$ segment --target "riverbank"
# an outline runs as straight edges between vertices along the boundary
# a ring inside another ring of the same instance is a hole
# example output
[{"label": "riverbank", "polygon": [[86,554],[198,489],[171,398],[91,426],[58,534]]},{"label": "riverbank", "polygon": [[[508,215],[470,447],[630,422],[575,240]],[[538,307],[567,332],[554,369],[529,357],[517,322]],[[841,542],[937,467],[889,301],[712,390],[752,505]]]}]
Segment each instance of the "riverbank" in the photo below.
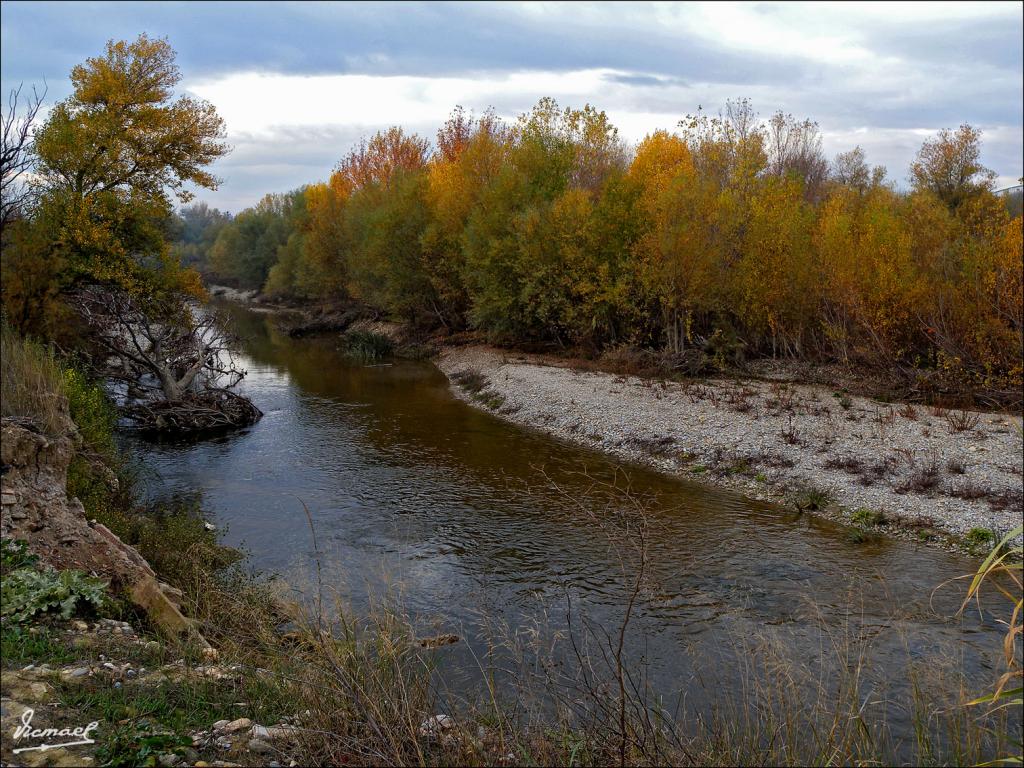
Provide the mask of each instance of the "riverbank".
[{"label": "riverbank", "polygon": [[1022,425],[1020,417],[880,402],[815,385],[745,379],[671,382],[574,369],[557,357],[514,353],[483,346],[447,347],[436,361],[460,398],[510,421],[635,462],[699,481],[735,488],[755,498],[783,503],[832,518],[934,541],[951,535],[951,544],[981,549],[1020,523],[1022,499]]}]

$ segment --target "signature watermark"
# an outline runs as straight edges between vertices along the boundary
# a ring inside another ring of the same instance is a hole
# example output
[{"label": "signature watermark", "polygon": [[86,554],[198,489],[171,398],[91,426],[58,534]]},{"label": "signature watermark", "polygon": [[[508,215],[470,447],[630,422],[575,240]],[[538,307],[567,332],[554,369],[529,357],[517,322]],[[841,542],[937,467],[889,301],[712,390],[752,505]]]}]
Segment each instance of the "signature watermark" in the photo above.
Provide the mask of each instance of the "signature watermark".
[{"label": "signature watermark", "polygon": [[31,723],[35,713],[33,709],[27,708],[21,716],[21,724],[14,729],[13,738],[15,742],[25,739],[31,740],[44,739],[70,739],[72,740],[52,743],[45,741],[41,744],[15,748],[11,751],[15,754],[31,751],[45,751],[56,748],[80,745],[94,744],[95,740],[89,735],[98,729],[99,725],[98,721],[91,722],[86,725],[73,728],[55,728],[33,729]]}]

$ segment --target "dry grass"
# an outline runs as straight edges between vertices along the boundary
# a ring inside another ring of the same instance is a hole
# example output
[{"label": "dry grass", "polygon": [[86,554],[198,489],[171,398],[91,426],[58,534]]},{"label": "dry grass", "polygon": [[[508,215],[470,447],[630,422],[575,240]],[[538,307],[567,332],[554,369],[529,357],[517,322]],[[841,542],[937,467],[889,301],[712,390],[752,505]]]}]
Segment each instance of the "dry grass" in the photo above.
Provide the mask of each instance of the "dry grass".
[{"label": "dry grass", "polygon": [[31,423],[47,434],[58,435],[68,431],[71,425],[68,414],[64,391],[61,367],[52,352],[38,344],[21,338],[4,322],[0,334],[0,372],[0,399],[3,417]]}]

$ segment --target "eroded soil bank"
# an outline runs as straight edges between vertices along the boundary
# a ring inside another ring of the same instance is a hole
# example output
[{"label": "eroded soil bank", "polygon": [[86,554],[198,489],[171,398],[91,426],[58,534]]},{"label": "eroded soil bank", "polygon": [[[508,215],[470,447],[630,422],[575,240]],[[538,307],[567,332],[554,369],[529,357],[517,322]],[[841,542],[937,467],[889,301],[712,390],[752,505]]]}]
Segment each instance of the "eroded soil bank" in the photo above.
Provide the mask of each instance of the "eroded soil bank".
[{"label": "eroded soil bank", "polygon": [[1019,524],[1022,506],[1022,423],[1019,417],[875,401],[814,385],[742,379],[678,383],[574,369],[555,357],[511,353],[481,345],[445,348],[436,363],[454,383],[458,396],[509,420],[619,457],[670,472],[736,488],[756,498],[781,502],[869,526],[886,525],[891,530],[931,539],[941,532],[979,544],[985,530],[999,536]]}]

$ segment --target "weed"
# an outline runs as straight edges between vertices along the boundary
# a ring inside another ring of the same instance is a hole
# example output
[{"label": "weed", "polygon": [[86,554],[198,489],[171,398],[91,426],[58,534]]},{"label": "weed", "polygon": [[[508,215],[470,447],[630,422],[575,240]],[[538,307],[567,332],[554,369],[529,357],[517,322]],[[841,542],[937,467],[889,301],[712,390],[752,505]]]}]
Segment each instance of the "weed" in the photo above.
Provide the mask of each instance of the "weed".
[{"label": "weed", "polygon": [[371,331],[355,330],[347,333],[344,338],[344,353],[351,358],[364,362],[375,362],[384,358],[392,353],[394,345],[391,339],[383,334]]},{"label": "weed", "polygon": [[977,484],[972,481],[967,481],[959,485],[950,489],[949,494],[951,496],[965,500],[974,500],[986,498],[994,494],[991,489]]},{"label": "weed", "polygon": [[106,583],[100,579],[88,576],[77,570],[56,571],[51,569],[37,570],[30,568],[19,568],[5,575],[0,590],[2,597],[0,613],[6,620],[16,624],[26,621],[35,615],[59,609],[60,616],[65,619],[84,607],[99,609],[104,605]]},{"label": "weed", "polygon": [[964,463],[958,459],[949,459],[947,463],[947,470],[950,474],[961,475],[966,474],[966,469]]},{"label": "weed", "polygon": [[804,485],[796,489],[792,497],[794,504],[799,511],[818,511],[823,509],[830,503],[831,499],[830,494],[823,489],[808,485]]},{"label": "weed", "polygon": [[68,416],[64,392],[61,366],[52,351],[34,342],[23,339],[4,321],[0,330],[0,410],[3,416],[31,423],[48,434],[57,435],[67,432],[72,426]]},{"label": "weed", "polygon": [[847,533],[847,540],[852,544],[862,544],[866,542],[870,539],[869,535],[864,531],[860,529],[853,529]]},{"label": "weed", "polygon": [[949,411],[945,416],[949,429],[950,434],[953,434],[970,431],[978,426],[980,419],[980,414],[974,412],[963,410],[958,411]]},{"label": "weed", "polygon": [[795,445],[802,445],[804,442],[799,429],[794,425],[792,413],[788,418],[787,425],[780,430],[780,435],[786,444]]},{"label": "weed", "polygon": [[474,369],[467,369],[452,374],[451,379],[456,383],[464,390],[472,394],[478,393],[488,386],[489,381],[487,377],[479,371]]},{"label": "weed", "polygon": [[853,406],[853,402],[849,395],[845,392],[840,393],[836,391],[833,395],[842,409],[848,411]]},{"label": "weed", "polygon": [[185,749],[192,746],[192,739],[188,736],[172,733],[156,732],[150,727],[136,728],[132,727],[126,728],[116,728],[97,751],[97,757],[103,765],[115,768],[133,768],[137,766],[164,765],[164,761],[159,758],[166,754],[181,756],[185,754]]},{"label": "weed", "polygon": [[907,403],[900,408],[897,412],[902,417],[912,421],[916,421],[918,417],[918,413],[915,407],[911,404]]},{"label": "weed", "polygon": [[859,508],[852,513],[851,517],[852,521],[860,525],[868,527],[882,525],[887,522],[885,515],[880,511],[867,508]]},{"label": "weed", "polygon": [[38,556],[29,552],[27,548],[27,541],[21,540],[1,539],[0,544],[0,572],[5,575],[12,571],[22,568],[30,568],[35,566],[38,561]]},{"label": "weed", "polygon": [[506,399],[504,396],[497,392],[485,390],[476,393],[471,396],[473,400],[492,410],[497,410],[505,403]]},{"label": "weed", "polygon": [[995,543],[997,539],[996,534],[990,529],[979,527],[974,527],[969,530],[965,536],[965,541],[970,548],[975,549],[979,549],[983,547],[991,548]]},{"label": "weed", "polygon": [[833,457],[828,459],[824,464],[825,469],[840,469],[851,474],[861,474],[864,470],[863,462],[858,458],[851,456],[845,457]]},{"label": "weed", "polygon": [[895,493],[904,494],[911,492],[924,494],[938,487],[941,481],[941,470],[934,458],[931,462],[915,470],[899,484],[894,487]]}]

